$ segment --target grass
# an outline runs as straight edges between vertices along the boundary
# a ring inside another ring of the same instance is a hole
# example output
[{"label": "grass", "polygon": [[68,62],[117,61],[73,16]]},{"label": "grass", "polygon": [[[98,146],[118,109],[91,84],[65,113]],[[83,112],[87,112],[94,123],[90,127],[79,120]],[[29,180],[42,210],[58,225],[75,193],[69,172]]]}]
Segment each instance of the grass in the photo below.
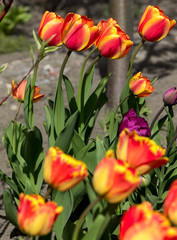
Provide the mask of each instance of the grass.
[{"label": "grass", "polygon": [[32,45],[32,43],[26,36],[22,35],[17,35],[19,36],[13,35],[6,35],[2,33],[0,35],[0,52],[1,54],[5,54],[9,53],[16,52],[28,51]]}]

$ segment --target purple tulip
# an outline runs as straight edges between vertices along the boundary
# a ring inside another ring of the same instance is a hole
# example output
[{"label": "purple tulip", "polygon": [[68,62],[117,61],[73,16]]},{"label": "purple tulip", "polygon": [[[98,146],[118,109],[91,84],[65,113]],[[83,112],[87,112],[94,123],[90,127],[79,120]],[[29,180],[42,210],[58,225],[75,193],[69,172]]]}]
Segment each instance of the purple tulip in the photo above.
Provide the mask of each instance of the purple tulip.
[{"label": "purple tulip", "polygon": [[136,114],[135,110],[132,108],[125,114],[119,126],[119,134],[121,133],[124,128],[128,128],[131,131],[136,130],[138,135],[141,136],[145,136],[149,137],[151,134],[150,129],[147,122],[144,118],[141,117],[137,117]]},{"label": "purple tulip", "polygon": [[177,104],[177,91],[175,86],[174,88],[172,88],[166,91],[163,96],[163,100],[165,105],[170,106]]}]

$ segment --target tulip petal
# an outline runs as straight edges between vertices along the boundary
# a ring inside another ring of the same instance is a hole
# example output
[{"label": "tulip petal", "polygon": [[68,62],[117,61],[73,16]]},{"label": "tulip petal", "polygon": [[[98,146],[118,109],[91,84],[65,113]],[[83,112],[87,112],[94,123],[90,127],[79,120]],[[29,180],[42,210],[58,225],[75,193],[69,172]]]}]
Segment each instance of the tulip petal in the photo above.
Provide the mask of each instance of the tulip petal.
[{"label": "tulip petal", "polygon": [[70,30],[71,31],[68,31],[66,36],[63,41],[63,42],[67,48],[71,50],[75,50],[79,51],[85,47],[88,44],[90,36],[90,32],[88,26],[81,23],[81,24],[76,22]]},{"label": "tulip petal", "polygon": [[98,38],[95,43],[96,46],[101,55],[107,58],[116,59],[118,59],[124,57],[128,52],[133,44],[133,43],[125,33],[119,26],[115,20],[111,18],[107,21],[100,21],[98,25],[97,25],[101,30],[101,32]]},{"label": "tulip petal", "polygon": [[54,22],[48,22],[43,28],[40,35],[41,39],[45,40],[43,41],[47,41],[51,38],[52,38],[48,43],[48,45],[54,46],[58,46],[62,44],[61,40],[60,39],[60,34],[56,34],[61,31],[62,26],[62,22],[52,21]]},{"label": "tulip petal", "polygon": [[143,29],[142,32],[143,37],[148,41],[155,42],[155,41],[159,41],[167,36],[168,32],[169,32],[170,24],[169,20],[162,17],[156,17],[158,18],[153,18],[150,20],[145,24]]}]

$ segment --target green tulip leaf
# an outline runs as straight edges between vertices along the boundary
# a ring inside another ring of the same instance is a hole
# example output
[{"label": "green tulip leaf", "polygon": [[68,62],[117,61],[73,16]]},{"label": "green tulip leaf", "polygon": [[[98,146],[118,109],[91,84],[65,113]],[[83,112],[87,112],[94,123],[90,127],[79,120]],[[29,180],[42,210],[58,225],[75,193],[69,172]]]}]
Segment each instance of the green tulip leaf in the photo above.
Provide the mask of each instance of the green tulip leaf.
[{"label": "green tulip leaf", "polygon": [[53,201],[55,201],[58,205],[63,207],[63,211],[61,213],[58,217],[56,223],[55,221],[54,229],[56,234],[57,240],[64,240],[63,237],[63,231],[66,224],[72,212],[73,206],[73,196],[71,191],[70,190],[63,192],[61,192],[54,190],[52,196]]},{"label": "green tulip leaf", "polygon": [[11,191],[8,189],[6,189],[3,194],[3,199],[5,210],[6,216],[9,221],[15,226],[18,227],[17,218],[17,210],[14,204]]}]

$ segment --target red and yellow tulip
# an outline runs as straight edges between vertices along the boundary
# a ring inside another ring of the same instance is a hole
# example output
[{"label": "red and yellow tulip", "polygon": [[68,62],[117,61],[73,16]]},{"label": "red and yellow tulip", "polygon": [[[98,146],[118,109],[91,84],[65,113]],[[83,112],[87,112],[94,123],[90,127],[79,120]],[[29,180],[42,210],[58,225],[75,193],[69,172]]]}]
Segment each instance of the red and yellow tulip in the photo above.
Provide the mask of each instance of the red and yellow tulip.
[{"label": "red and yellow tulip", "polygon": [[101,55],[107,58],[114,59],[118,59],[123,57],[129,52],[130,48],[133,44],[128,35],[127,36],[123,30],[122,30],[118,24],[114,19],[111,18],[107,20],[109,21],[100,21],[97,26],[101,29],[101,31],[100,35],[96,41],[95,44],[97,48]]},{"label": "red and yellow tulip", "polygon": [[142,204],[136,205],[131,207],[126,211],[121,220],[120,227],[119,240],[143,240],[141,239],[148,240],[173,240],[177,239],[177,229],[173,227],[170,226],[170,223],[166,217],[162,214],[156,211],[153,211],[151,204],[148,202],[143,202]]},{"label": "red and yellow tulip", "polygon": [[140,35],[144,40],[152,42],[158,41],[166,37],[171,29],[173,28],[176,23],[176,21],[175,20],[171,20],[169,17],[165,16],[164,12],[157,6],[150,6],[149,4],[145,10],[140,20],[138,28],[138,31]]},{"label": "red and yellow tulip", "polygon": [[170,220],[173,224],[177,225],[177,180],[175,180],[171,185],[168,193],[165,199],[164,204],[164,213]]},{"label": "red and yellow tulip", "polygon": [[57,147],[52,147],[48,149],[44,162],[44,180],[50,185],[60,191],[65,191],[76,185],[86,177],[88,176],[88,173],[86,165],[81,161],[79,161],[70,156],[66,154],[60,149]]},{"label": "red and yellow tulip", "polygon": [[100,32],[99,27],[95,26],[93,20],[85,16],[73,13],[68,13],[64,21],[63,26],[61,32],[61,39],[64,45],[69,49],[73,51],[83,51],[91,47],[97,38]]},{"label": "red and yellow tulip", "polygon": [[128,164],[131,168],[135,169],[138,174],[141,175],[148,173],[151,170],[166,164],[169,160],[167,157],[163,157],[165,154],[166,150],[159,146],[152,140],[151,140],[147,137],[139,136],[136,131],[134,131],[130,132],[128,129],[124,129],[119,136],[119,140],[117,146],[116,155],[117,153],[117,158],[123,161]]},{"label": "red and yellow tulip", "polygon": [[17,217],[19,226],[22,231],[29,235],[36,236],[46,235],[47,234],[51,231],[52,227],[56,220],[58,215],[62,212],[63,208],[62,206],[57,207],[56,203],[52,201],[48,202],[45,203],[45,202],[44,198],[39,195],[34,194],[30,195],[26,195],[22,192],[20,195],[19,201],[20,201],[18,209],[18,213]]},{"label": "red and yellow tulip", "polygon": [[121,201],[124,199],[136,189],[140,182],[140,179],[138,178],[134,169],[129,168],[127,164],[120,160],[116,160],[113,155],[111,156],[108,151],[106,155],[100,162],[97,166],[94,172],[93,177],[93,186],[98,195],[99,195],[104,198],[109,202],[112,203],[116,203]]},{"label": "red and yellow tulip", "polygon": [[38,33],[40,39],[46,41],[47,41],[50,39],[51,39],[48,43],[49,46],[58,46],[62,44],[60,37],[61,28],[62,28],[64,20],[62,17],[53,12],[46,11],[43,15],[39,26]]},{"label": "red and yellow tulip", "polygon": [[149,95],[153,92],[154,88],[151,84],[150,80],[148,78],[144,77],[143,77],[141,72],[139,72],[133,76],[130,80],[129,83],[129,87],[133,93],[135,95],[139,97],[145,97]]},{"label": "red and yellow tulip", "polygon": [[[18,86],[20,87],[16,87],[19,85],[17,83],[16,85],[12,79],[12,86],[11,90],[13,98],[16,100],[20,102],[23,102],[24,101],[25,91],[26,86],[27,82],[25,79],[23,82]],[[40,88],[36,86],[35,87],[34,89],[33,102],[36,102],[40,100],[45,96],[42,94],[39,95],[40,91]]]}]

